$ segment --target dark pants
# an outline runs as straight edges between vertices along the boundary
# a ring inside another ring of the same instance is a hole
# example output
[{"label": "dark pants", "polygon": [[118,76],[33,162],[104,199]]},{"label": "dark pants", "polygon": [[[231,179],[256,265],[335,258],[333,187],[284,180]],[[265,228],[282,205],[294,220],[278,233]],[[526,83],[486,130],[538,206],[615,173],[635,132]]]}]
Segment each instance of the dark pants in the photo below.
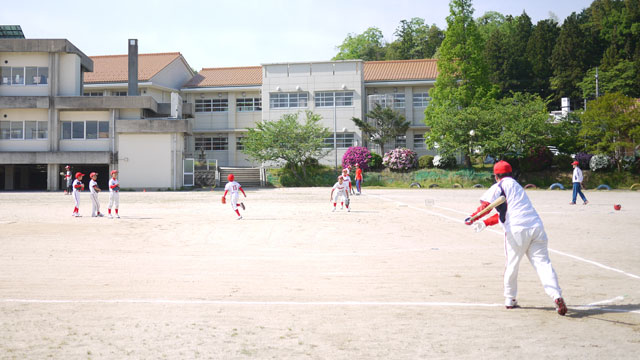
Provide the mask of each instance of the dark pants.
[{"label": "dark pants", "polygon": [[572,202],[574,203],[576,202],[577,194],[579,194],[583,201],[586,202],[587,200],[584,194],[582,193],[581,188],[581,184],[578,182],[574,182],[573,185],[573,189]]},{"label": "dark pants", "polygon": [[356,180],[356,188],[359,194],[361,191],[361,180]]}]

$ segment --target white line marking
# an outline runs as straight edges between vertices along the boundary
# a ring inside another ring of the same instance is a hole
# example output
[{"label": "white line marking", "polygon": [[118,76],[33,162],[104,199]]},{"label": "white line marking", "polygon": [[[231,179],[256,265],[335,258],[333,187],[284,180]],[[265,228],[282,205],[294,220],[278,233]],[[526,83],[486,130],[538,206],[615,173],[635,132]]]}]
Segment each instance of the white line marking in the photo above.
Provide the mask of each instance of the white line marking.
[{"label": "white line marking", "polygon": [[617,296],[617,297],[610,299],[600,301],[587,304],[587,306],[592,306],[606,304],[612,303],[612,302],[624,300],[624,296]]},{"label": "white line marking", "polygon": [[182,300],[160,299],[63,299],[57,300],[35,299],[2,299],[1,302],[8,303],[78,304],[167,304],[190,305],[263,305],[272,306],[276,305],[293,306],[391,306],[414,307],[496,307],[503,306],[500,304],[469,303],[447,302],[405,302],[359,301],[310,301],[306,302],[302,301],[238,301],[216,300]]},{"label": "white line marking", "polygon": [[[618,269],[593,261],[550,248],[548,248],[549,251],[561,255],[580,261],[591,264],[604,269],[620,273],[629,277],[637,279],[640,279],[640,276]],[[407,206],[410,208],[424,212],[447,219],[458,223],[462,223],[463,221],[459,219],[454,218],[435,212],[413,206]],[[396,200],[391,199],[381,195],[370,195],[378,198],[389,201],[396,202]],[[486,230],[504,236],[504,232],[501,232],[490,228]],[[453,210],[457,212],[459,211]]]}]

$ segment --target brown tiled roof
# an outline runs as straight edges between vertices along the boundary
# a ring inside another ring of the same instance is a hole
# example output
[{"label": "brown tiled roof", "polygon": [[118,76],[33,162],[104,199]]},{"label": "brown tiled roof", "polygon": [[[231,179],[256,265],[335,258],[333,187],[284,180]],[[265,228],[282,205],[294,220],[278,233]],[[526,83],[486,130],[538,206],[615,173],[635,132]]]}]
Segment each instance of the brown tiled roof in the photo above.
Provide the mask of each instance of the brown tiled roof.
[{"label": "brown tiled roof", "polygon": [[364,63],[364,81],[389,81],[412,80],[435,80],[437,76],[437,59],[420,59],[418,60],[405,60],[383,61],[368,61]]},{"label": "brown tiled roof", "polygon": [[250,67],[209,68],[204,68],[189,81],[183,87],[208,87],[231,86],[237,86],[262,85],[262,66],[252,66]]},{"label": "brown tiled roof", "polygon": [[[84,83],[103,83],[124,82],[128,82],[128,55],[107,55],[105,56],[90,56],[94,64],[94,71],[84,73]],[[148,81],[177,58],[181,57],[180,52],[174,52],[170,53],[138,54],[138,81]]]}]

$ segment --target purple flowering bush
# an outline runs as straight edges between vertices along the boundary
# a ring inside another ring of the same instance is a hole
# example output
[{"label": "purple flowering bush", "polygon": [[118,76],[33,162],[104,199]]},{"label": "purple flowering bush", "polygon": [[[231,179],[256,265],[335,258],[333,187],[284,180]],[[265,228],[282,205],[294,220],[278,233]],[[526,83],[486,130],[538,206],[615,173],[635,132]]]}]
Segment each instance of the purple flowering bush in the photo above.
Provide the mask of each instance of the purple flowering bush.
[{"label": "purple flowering bush", "polygon": [[575,160],[579,162],[579,167],[582,169],[588,169],[589,167],[590,161],[593,156],[593,154],[589,154],[585,152],[580,152],[575,155]]},{"label": "purple flowering bush", "polygon": [[417,165],[417,154],[413,151],[409,149],[405,148],[398,148],[390,151],[386,153],[383,158],[383,165],[387,167],[392,170],[401,171],[409,170],[415,168]]},{"label": "purple flowering bush", "polygon": [[354,170],[357,163],[363,171],[368,170],[369,166],[369,161],[372,156],[370,151],[365,147],[349,147],[343,156],[342,161],[342,167],[345,168],[352,167]]}]

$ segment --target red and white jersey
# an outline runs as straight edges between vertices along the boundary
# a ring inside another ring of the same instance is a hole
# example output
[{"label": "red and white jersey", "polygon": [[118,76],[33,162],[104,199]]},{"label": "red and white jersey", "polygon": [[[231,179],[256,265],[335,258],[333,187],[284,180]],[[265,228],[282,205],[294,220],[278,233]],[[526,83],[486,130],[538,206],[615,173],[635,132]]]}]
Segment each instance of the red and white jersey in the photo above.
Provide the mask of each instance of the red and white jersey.
[{"label": "red and white jersey", "polygon": [[118,179],[113,179],[112,177],[109,181],[109,188],[110,192],[118,191],[119,190],[112,188],[115,186],[119,187],[119,183]]},{"label": "red and white jersey", "polygon": [[343,179],[344,182],[347,183],[351,183],[351,179],[349,175],[342,175]]},{"label": "red and white jersey", "polygon": [[96,194],[97,192],[98,191],[94,188],[97,187],[97,181],[96,181],[92,179],[89,184],[90,189],[90,193],[92,194]]},{"label": "red and white jersey", "polygon": [[240,191],[241,186],[238,182],[234,181],[230,181],[232,182],[228,182],[225,186],[225,192],[230,192],[230,195],[234,196],[238,196],[238,192]]},{"label": "red and white jersey", "polygon": [[73,185],[73,192],[81,191],[81,186],[80,188],[76,188],[76,186],[84,185],[83,184],[81,180],[75,179],[73,182],[72,187]]},{"label": "red and white jersey", "polygon": [[348,187],[348,183],[343,181],[342,185],[338,182],[335,183],[332,189],[332,192],[333,190],[335,195],[336,191],[338,194],[342,193],[346,194]]},{"label": "red and white jersey", "polygon": [[517,230],[526,228],[543,227],[542,221],[534,208],[525,191],[517,181],[510,177],[506,177],[489,188],[482,196],[480,200],[485,201],[490,203],[494,201],[503,194],[506,199],[506,209],[505,214],[499,217],[505,231],[510,232]]}]

